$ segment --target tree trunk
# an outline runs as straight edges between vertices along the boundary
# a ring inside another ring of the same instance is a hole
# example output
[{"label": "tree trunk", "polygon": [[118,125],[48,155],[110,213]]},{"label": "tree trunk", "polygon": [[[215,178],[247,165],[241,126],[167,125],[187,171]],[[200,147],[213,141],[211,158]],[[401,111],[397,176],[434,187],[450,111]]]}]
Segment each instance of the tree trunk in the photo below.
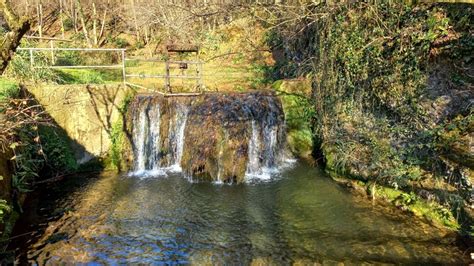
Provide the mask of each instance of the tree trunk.
[{"label": "tree trunk", "polygon": [[3,14],[6,21],[10,29],[10,31],[4,37],[2,44],[0,48],[0,74],[3,74],[17,47],[19,46],[21,38],[27,33],[30,28],[30,22],[25,18],[20,18],[14,13],[8,0],[0,0],[0,10]]},{"label": "tree trunk", "polygon": [[64,14],[63,7],[63,0],[59,0],[60,12],[59,17],[60,21],[61,29],[62,38],[65,39],[65,35],[64,20],[64,16],[63,12]]},{"label": "tree trunk", "polygon": [[138,23],[137,17],[135,4],[135,0],[131,0],[132,9],[134,20],[135,28],[136,32],[136,36],[137,42],[138,44],[140,41],[140,33]]},{"label": "tree trunk", "polygon": [[[40,38],[42,37],[43,29],[43,14],[41,1],[37,6],[38,25],[38,33]],[[41,39],[40,40],[41,42]]]},{"label": "tree trunk", "polygon": [[98,43],[97,23],[97,11],[95,3],[93,2],[92,4],[93,14],[92,18],[93,22],[93,36],[94,46],[97,47]]},{"label": "tree trunk", "polygon": [[89,48],[93,46],[92,45],[88,32],[86,23],[85,18],[84,12],[81,4],[79,0],[76,0],[77,10],[78,8],[81,23],[83,32],[84,34],[84,38],[85,38]]},{"label": "tree trunk", "polygon": [[73,21],[74,29],[76,34],[79,33],[78,25],[77,20],[77,10],[75,0],[71,0],[71,16]]},{"label": "tree trunk", "polygon": [[[101,29],[99,35],[99,40],[103,40],[105,29],[107,14],[107,9],[106,7],[103,14],[103,18],[101,22]],[[102,43],[102,41],[99,42]]]}]

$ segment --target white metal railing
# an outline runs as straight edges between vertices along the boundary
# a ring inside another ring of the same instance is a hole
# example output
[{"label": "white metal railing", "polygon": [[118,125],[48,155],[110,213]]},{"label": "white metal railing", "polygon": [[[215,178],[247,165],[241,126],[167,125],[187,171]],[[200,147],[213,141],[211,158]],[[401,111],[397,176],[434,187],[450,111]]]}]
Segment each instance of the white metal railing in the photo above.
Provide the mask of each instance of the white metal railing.
[{"label": "white metal railing", "polygon": [[[32,68],[38,68],[61,69],[122,69],[122,74],[123,82],[126,83],[125,57],[126,49],[116,48],[58,48],[54,47],[48,48],[26,47],[20,47],[16,50],[25,51],[29,51],[30,60],[30,64]],[[61,51],[73,51],[96,52],[119,52],[121,55],[121,60],[120,64],[114,65],[97,65],[59,66],[54,65],[55,61],[55,52],[59,52]],[[34,51],[42,51],[51,52],[51,60],[52,64],[47,66],[35,66]]]},{"label": "white metal railing", "polygon": [[[196,80],[196,85],[200,90],[202,87],[202,77],[203,61],[175,60],[150,59],[126,58],[126,49],[116,48],[61,48],[52,46],[47,48],[27,47],[20,47],[16,50],[29,52],[30,64],[32,68],[61,69],[122,69],[122,80],[124,84],[134,84],[127,82],[127,78],[137,78],[164,79],[166,89],[171,93],[171,79],[187,79]],[[116,52],[120,53],[121,59],[119,63],[115,65],[55,65],[57,53],[62,51],[71,51],[94,52]],[[161,62],[165,64],[165,74],[145,74],[127,73],[126,68],[126,61],[158,62]],[[171,65],[184,65],[196,65],[196,71],[195,75],[176,75],[170,73]],[[35,52],[51,52],[51,64],[43,66],[35,65]]]},{"label": "white metal railing", "polygon": [[[164,79],[165,85],[165,89],[171,94],[171,79],[181,79],[196,80],[196,87],[201,91],[203,87],[202,79],[203,79],[202,71],[203,73],[203,61],[198,60],[194,61],[190,60],[165,60],[154,58],[143,59],[141,58],[126,58],[125,61],[130,61],[153,62],[160,62],[165,64],[165,75],[155,74],[147,74],[139,73],[141,74],[131,73],[126,73],[125,78],[162,79]],[[186,65],[186,70],[188,65],[196,65],[196,71],[195,75],[191,75],[181,74],[182,75],[171,74],[171,65],[182,65]]]}]

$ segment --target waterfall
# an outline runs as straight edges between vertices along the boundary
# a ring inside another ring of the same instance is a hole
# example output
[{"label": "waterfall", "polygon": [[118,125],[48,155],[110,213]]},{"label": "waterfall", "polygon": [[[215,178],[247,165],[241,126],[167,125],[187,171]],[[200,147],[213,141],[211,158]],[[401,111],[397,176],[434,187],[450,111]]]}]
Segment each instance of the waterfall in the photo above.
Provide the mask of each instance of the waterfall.
[{"label": "waterfall", "polygon": [[148,159],[148,169],[151,168],[152,172],[157,173],[161,173],[160,168],[159,162],[160,160],[159,156],[160,146],[160,106],[156,105],[157,106],[149,106],[149,116],[148,114],[149,121],[149,149],[147,154],[149,154]]},{"label": "waterfall", "polygon": [[[248,146],[248,160],[246,174],[247,180],[269,180],[272,176],[272,174],[277,173],[280,165],[284,159],[283,149],[282,149],[280,140],[278,138],[278,132],[279,128],[276,126],[263,126],[263,128],[259,128],[255,121],[252,121],[251,126],[252,131]],[[263,138],[263,144],[261,141]]]},{"label": "waterfall", "polygon": [[134,150],[135,156],[135,165],[134,167],[136,171],[143,171],[145,168],[146,153],[145,150],[145,141],[141,141],[147,137],[147,127],[146,106],[142,106],[138,112],[138,116],[134,120],[133,140],[136,145],[135,152]]},{"label": "waterfall", "polygon": [[[141,97],[138,103],[138,107],[135,111],[132,121],[134,122],[132,138],[135,145],[134,154],[135,162],[131,176],[157,176],[166,175],[166,171],[181,172],[181,161],[184,145],[184,135],[188,111],[188,107],[184,105],[178,104],[174,107],[175,114],[174,118],[169,120],[168,145],[169,151],[165,154],[161,136],[160,135],[162,123],[162,117],[160,104],[152,101],[147,97]],[[166,156],[167,160],[163,160]]]},{"label": "waterfall", "polygon": [[181,165],[181,159],[183,154],[185,129],[188,115],[189,107],[186,105],[177,103],[175,109],[176,113],[174,123],[170,119],[169,134],[169,138],[170,142],[169,144],[171,152],[170,155],[168,167],[171,171],[178,172],[182,172]]},{"label": "waterfall", "polygon": [[285,124],[279,116],[281,113],[274,111],[279,109],[275,101],[271,98],[266,98],[265,105],[268,109],[268,111],[260,115],[260,121],[252,120],[251,125],[251,132],[248,147],[248,159],[246,171],[246,176],[247,180],[269,180],[273,174],[278,173],[280,168],[284,167],[289,160],[285,150]]},{"label": "waterfall", "polygon": [[249,93],[247,94],[212,94],[194,97],[163,97],[159,95],[137,95],[133,102],[130,111],[132,135],[131,146],[134,154],[131,176],[161,176],[170,173],[183,172],[184,176],[191,180],[209,180],[218,183],[226,183],[241,182],[248,180],[269,180],[278,172],[285,163],[285,157],[286,137],[284,115],[280,100],[275,95],[267,93]]},{"label": "waterfall", "polygon": [[248,160],[246,174],[249,176],[254,176],[258,175],[261,168],[260,157],[260,133],[257,125],[255,120],[252,120],[251,125],[252,131],[248,146]]}]

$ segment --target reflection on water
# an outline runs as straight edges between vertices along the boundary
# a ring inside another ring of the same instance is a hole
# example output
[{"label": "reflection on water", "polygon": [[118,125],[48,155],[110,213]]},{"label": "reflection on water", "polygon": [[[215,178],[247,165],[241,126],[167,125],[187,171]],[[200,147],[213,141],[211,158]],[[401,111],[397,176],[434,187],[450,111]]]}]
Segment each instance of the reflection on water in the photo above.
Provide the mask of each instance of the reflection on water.
[{"label": "reflection on water", "polygon": [[[413,263],[460,263],[465,262],[461,252],[442,231],[414,219],[357,200],[327,178],[319,170],[302,165],[298,165],[277,179],[270,182],[235,185],[220,185],[205,183],[191,183],[179,175],[166,177],[143,179],[104,174],[101,178],[83,181],[80,188],[63,199],[57,200],[55,212],[65,212],[59,219],[49,222],[39,238],[26,245],[21,243],[18,260],[41,264],[80,262],[119,263],[154,263],[158,262],[208,264],[246,264],[250,263],[275,264],[326,262]],[[45,210],[40,206],[50,204],[49,199],[42,200],[36,211],[42,215],[51,214],[52,210]],[[62,184],[49,193],[56,195]]]}]

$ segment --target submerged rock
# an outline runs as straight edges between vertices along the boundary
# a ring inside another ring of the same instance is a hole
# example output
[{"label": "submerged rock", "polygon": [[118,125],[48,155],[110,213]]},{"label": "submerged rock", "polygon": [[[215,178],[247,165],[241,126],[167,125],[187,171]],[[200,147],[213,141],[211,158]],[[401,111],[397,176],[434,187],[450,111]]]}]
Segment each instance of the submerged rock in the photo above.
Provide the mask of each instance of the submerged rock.
[{"label": "submerged rock", "polygon": [[181,170],[188,176],[194,179],[221,182],[243,182],[246,176],[254,176],[265,175],[269,170],[278,166],[284,158],[286,135],[284,116],[280,100],[272,93],[268,92],[254,92],[256,93],[208,94],[190,97],[164,97],[160,95],[138,95],[133,102],[129,111],[128,128],[131,133],[131,148],[130,165],[136,175],[148,174],[159,174],[167,170]]}]

